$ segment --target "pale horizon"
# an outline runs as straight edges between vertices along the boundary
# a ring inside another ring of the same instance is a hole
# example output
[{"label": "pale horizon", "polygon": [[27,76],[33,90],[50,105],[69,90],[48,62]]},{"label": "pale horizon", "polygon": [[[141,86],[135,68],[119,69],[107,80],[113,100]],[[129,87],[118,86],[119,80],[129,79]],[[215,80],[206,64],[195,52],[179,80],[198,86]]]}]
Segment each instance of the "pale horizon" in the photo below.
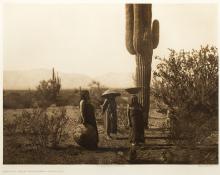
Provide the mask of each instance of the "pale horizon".
[{"label": "pale horizon", "polygon": [[89,77],[94,78],[108,74],[112,73],[119,74],[119,75],[122,74],[132,74],[136,72],[120,72],[120,71],[118,72],[114,71],[116,72],[111,71],[113,72],[109,71],[111,72],[103,72],[103,74],[92,75],[81,72],[70,72],[63,70],[56,69],[56,68],[57,67],[46,68],[42,68],[38,67],[40,68],[27,69],[29,68],[25,69],[6,69],[2,70],[5,72],[9,71],[9,72],[13,71],[11,72],[26,72],[31,71],[44,70],[51,71],[51,73],[53,68],[54,68],[55,72],[56,73],[71,74],[78,75],[76,74],[88,76]]},{"label": "pale horizon", "polygon": [[[45,4],[41,5],[37,4],[5,4],[3,7],[3,20],[4,40],[3,44],[4,58],[3,70],[21,70],[44,69],[52,69],[53,66],[57,71],[68,73],[75,73],[87,75],[92,77],[102,75],[111,72],[122,73],[135,72],[135,56],[129,54],[125,47],[125,13],[124,4],[73,4],[69,5],[59,4]],[[186,50],[197,49],[202,45],[213,45],[217,47],[218,22],[218,6],[214,4],[153,4],[153,19],[158,19],[160,23],[160,39],[158,47],[154,51],[154,56],[164,57],[169,53],[167,48],[172,48],[177,50],[184,49]],[[154,69],[157,62],[153,59],[152,68]]]}]

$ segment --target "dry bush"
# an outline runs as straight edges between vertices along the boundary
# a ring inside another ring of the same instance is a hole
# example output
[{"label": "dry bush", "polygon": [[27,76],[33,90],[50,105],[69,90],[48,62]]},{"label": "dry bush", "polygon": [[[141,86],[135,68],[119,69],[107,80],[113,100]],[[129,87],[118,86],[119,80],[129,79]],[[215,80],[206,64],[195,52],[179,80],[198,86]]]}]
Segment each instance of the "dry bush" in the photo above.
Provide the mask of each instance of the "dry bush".
[{"label": "dry bush", "polygon": [[56,103],[58,94],[59,94],[61,86],[60,82],[58,82],[54,80],[50,79],[51,80],[45,81],[46,80],[41,81],[39,85],[37,87],[36,96],[39,106],[45,107],[49,106],[54,103]]},{"label": "dry bush", "polygon": [[184,138],[188,145],[193,145],[197,143],[202,143],[205,138],[214,130],[217,130],[218,110],[218,57],[217,48],[206,46],[207,47],[202,47],[198,50],[193,50],[190,52],[183,51],[177,52],[174,50],[170,50],[170,54],[168,58],[160,59],[161,63],[157,65],[157,69],[154,73],[153,87],[152,92],[162,113],[167,113],[169,110],[169,115],[171,123],[171,134],[172,138]]},{"label": "dry bush", "polygon": [[61,109],[52,111],[52,115],[50,116],[49,125],[50,134],[52,137],[51,142],[52,140],[52,146],[55,147],[60,143],[62,138],[64,138],[68,137],[68,134],[66,130],[65,129],[69,120],[69,118],[66,114],[66,110],[65,108],[61,108]]},{"label": "dry bush", "polygon": [[31,111],[23,110],[23,111],[20,117],[19,115],[19,120],[15,120],[14,122],[15,122],[17,126],[16,130],[18,131],[16,132],[21,132],[30,142],[33,146],[38,147],[46,147],[50,145],[52,145],[52,147],[56,147],[61,141],[62,138],[67,136],[67,132],[66,132],[65,128],[69,120],[69,118],[66,114],[66,109],[64,108],[60,108],[54,109],[50,111],[45,108],[43,109],[39,108],[35,108]]}]

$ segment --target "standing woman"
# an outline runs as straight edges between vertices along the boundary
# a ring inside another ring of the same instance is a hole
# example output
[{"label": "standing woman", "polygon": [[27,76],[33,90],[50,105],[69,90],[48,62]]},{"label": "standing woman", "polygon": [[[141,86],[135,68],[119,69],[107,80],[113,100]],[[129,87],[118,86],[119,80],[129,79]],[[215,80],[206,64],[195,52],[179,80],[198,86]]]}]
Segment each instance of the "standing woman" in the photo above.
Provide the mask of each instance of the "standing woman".
[{"label": "standing woman", "polygon": [[116,98],[116,96],[120,96],[120,93],[114,92],[116,91],[108,90],[107,91],[103,93],[102,97],[106,98],[102,106],[102,112],[103,114],[106,113],[104,119],[104,126],[107,137],[107,139],[111,139],[111,135],[109,134],[117,134],[117,105],[115,100]]},{"label": "standing woman", "polygon": [[[80,119],[81,123],[88,129],[87,133],[88,131],[87,135],[84,136],[84,138],[86,138],[88,137],[90,141],[90,143],[85,143],[87,144],[83,146],[92,147],[96,148],[99,140],[98,137],[98,132],[95,115],[95,110],[93,106],[90,102],[89,90],[84,90],[81,92],[80,109]],[[89,138],[89,136],[87,136],[93,133],[89,133],[89,129],[95,131],[94,135],[96,135],[93,138]]]},{"label": "standing woman", "polygon": [[127,112],[130,129],[130,142],[134,145],[136,145],[140,143],[144,143],[144,126],[143,113],[143,109],[141,105],[138,101],[138,97],[136,95],[132,95],[130,104],[129,104],[127,108]]}]

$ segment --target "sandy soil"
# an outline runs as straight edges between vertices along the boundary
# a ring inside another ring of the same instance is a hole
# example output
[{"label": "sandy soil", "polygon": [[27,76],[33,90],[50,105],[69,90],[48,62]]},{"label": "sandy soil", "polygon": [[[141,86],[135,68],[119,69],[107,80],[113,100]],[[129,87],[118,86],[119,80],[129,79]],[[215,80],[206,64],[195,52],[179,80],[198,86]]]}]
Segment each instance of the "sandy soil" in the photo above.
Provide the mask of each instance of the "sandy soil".
[{"label": "sandy soil", "polygon": [[[195,148],[177,147],[168,138],[168,130],[163,129],[167,122],[165,117],[157,113],[156,110],[150,110],[150,117],[149,121],[150,129],[146,130],[145,135],[145,144],[137,147],[137,159],[134,161],[129,161],[128,158],[130,145],[128,138],[129,130],[125,128],[120,127],[118,135],[111,140],[106,140],[103,128],[103,121],[101,115],[97,116],[97,120],[100,140],[98,149],[92,151],[79,147],[74,141],[72,137],[72,129],[75,127],[70,124],[68,128],[69,134],[70,137],[62,142],[56,149],[52,148],[43,148],[33,152],[32,146],[27,141],[22,134],[10,135],[4,132],[3,151],[3,160],[4,164],[165,164],[207,164],[214,164],[218,163],[218,134],[215,132],[206,145],[202,145]],[[13,118],[23,111],[18,109],[16,110],[4,110],[4,122],[13,122]],[[67,114],[73,119],[79,115],[77,108],[67,106]]]}]

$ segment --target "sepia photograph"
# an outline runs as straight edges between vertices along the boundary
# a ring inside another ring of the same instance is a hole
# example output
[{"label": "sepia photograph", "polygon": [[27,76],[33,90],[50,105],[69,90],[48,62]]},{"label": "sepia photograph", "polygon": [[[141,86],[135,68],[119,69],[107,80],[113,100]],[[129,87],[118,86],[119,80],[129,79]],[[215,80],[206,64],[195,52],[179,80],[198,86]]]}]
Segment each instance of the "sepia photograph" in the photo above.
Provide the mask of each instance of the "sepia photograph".
[{"label": "sepia photograph", "polygon": [[219,139],[218,98],[218,35],[219,7],[218,3],[157,3],[145,1],[141,3],[134,2],[124,3],[53,3],[16,3],[10,1],[2,4],[3,34],[3,136],[3,165],[119,165],[165,165],[218,165],[219,161],[218,143]]}]

